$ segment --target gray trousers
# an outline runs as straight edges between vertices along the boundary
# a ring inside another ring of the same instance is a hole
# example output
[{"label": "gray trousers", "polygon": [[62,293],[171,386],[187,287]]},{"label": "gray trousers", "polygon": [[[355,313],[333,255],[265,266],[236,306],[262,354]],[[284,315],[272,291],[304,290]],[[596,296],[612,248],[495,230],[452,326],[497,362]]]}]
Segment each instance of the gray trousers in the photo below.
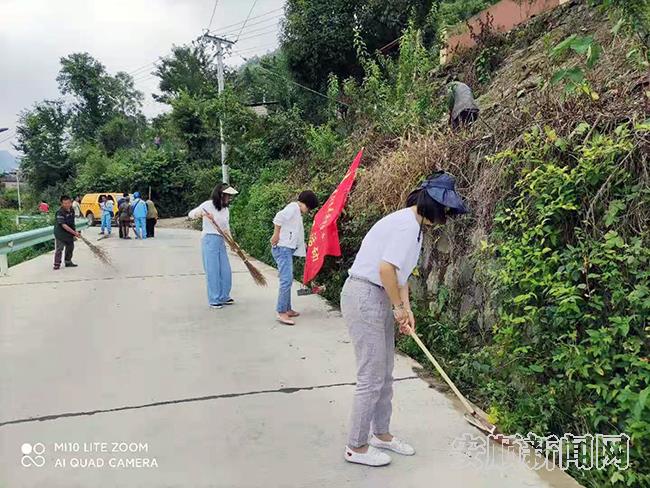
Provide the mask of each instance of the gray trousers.
[{"label": "gray trousers", "polygon": [[355,351],[357,370],[357,381],[352,410],[348,440],[348,446],[354,448],[362,447],[367,444],[371,427],[374,434],[388,434],[392,408],[394,355],[395,341],[395,322],[392,312],[389,298],[384,290],[368,283],[348,278],[341,293],[341,308]]}]

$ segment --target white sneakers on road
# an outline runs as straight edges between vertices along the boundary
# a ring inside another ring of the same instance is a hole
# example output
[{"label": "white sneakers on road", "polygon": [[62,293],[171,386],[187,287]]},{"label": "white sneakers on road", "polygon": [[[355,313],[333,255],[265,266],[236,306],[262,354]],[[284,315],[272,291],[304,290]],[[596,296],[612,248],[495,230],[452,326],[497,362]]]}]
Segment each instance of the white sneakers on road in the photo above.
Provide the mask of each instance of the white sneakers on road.
[{"label": "white sneakers on road", "polygon": [[391,457],[372,446],[368,446],[368,450],[364,453],[357,453],[346,446],[345,454],[345,458],[348,462],[360,464],[377,467],[386,465],[391,462]]},{"label": "white sneakers on road", "polygon": [[372,466],[383,466],[391,463],[391,457],[379,449],[386,449],[402,455],[410,456],[415,454],[415,449],[407,443],[395,437],[389,442],[383,441],[373,435],[370,440],[367,452],[363,453],[357,453],[346,446],[345,454],[345,458],[348,462]]},{"label": "white sneakers on road", "polygon": [[402,455],[410,456],[415,454],[415,449],[410,445],[394,436],[390,442],[383,441],[373,435],[369,442],[370,446],[381,449],[387,449]]}]

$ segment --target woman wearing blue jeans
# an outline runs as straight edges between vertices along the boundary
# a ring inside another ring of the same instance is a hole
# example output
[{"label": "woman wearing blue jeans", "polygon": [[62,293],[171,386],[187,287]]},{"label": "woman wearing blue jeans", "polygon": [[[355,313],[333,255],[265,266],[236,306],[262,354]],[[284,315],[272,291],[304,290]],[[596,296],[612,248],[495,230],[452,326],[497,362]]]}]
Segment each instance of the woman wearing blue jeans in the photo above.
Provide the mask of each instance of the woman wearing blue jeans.
[{"label": "woman wearing blue jeans", "polygon": [[227,233],[230,233],[229,220],[229,211],[228,207],[231,197],[239,193],[227,184],[223,183],[216,186],[213,190],[211,200],[206,201],[188,213],[190,219],[202,217],[202,246],[203,262],[206,278],[208,298],[210,308],[221,309],[225,305],[231,305],[235,302],[230,296],[232,285],[232,272],[224,239],[218,228]]},{"label": "woman wearing blue jeans", "polygon": [[277,213],[273,221],[274,225],[274,233],[271,239],[272,253],[278,267],[279,275],[279,291],[276,311],[278,315],[277,320],[281,323],[287,325],[296,325],[293,319],[300,314],[292,309],[291,300],[291,288],[293,280],[293,256],[306,257],[305,235],[302,215],[318,207],[318,199],[312,191],[307,190],[299,194],[298,200],[290,203],[282,210]]},{"label": "woman wearing blue jeans", "polygon": [[100,203],[101,215],[101,226],[100,235],[104,235],[105,229],[107,237],[111,235],[111,228],[112,220],[114,213],[114,202],[112,196],[108,195],[108,196],[101,195],[99,199]]}]

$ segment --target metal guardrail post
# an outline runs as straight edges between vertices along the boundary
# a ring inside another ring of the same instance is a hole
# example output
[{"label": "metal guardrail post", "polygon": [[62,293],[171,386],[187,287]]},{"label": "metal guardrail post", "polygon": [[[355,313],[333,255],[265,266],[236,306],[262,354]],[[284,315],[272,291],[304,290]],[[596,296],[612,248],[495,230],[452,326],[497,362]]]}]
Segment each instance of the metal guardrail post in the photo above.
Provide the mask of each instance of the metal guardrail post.
[{"label": "metal guardrail post", "polygon": [[[8,261],[7,257],[9,253],[28,248],[40,243],[47,242],[54,239],[53,230],[55,226],[50,226],[12,234],[3,236],[0,236],[0,276],[6,276],[8,272]],[[88,227],[88,221],[85,219],[76,219],[75,224],[78,231]]]}]

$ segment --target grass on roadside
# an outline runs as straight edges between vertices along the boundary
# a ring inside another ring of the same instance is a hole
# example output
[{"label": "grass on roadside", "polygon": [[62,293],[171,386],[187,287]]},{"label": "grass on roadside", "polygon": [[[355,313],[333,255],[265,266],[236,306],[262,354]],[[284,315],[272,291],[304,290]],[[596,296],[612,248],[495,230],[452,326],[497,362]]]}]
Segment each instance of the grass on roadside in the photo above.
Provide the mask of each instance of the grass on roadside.
[{"label": "grass on roadside", "polygon": [[[22,223],[19,225],[16,224],[16,216],[20,213],[16,209],[0,209],[0,236],[2,236],[50,225],[52,219],[48,215],[45,223],[41,221]],[[32,247],[8,254],[8,262],[10,267],[31,259],[54,249],[54,243],[52,241],[40,244]]]}]

